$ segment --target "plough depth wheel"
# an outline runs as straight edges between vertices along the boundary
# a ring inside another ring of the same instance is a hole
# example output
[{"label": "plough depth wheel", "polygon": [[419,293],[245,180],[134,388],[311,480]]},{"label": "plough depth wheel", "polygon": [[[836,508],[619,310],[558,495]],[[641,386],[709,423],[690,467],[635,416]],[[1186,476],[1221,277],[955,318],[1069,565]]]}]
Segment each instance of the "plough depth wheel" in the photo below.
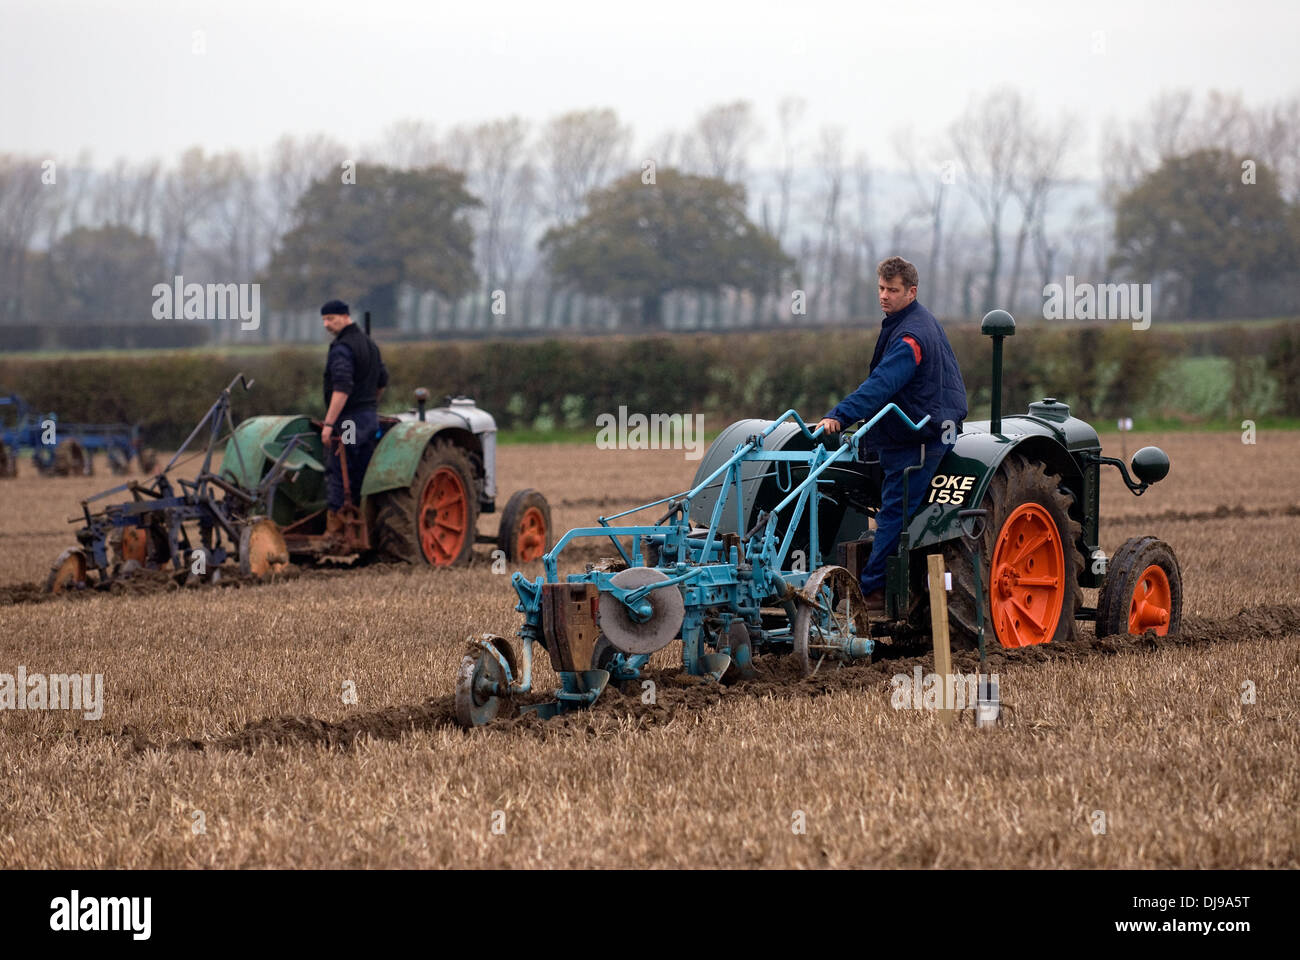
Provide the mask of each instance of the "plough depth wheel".
[{"label": "plough depth wheel", "polygon": [[871,650],[870,623],[858,583],[846,568],[826,565],[813,572],[805,585],[792,626],[793,652],[805,675],[813,674],[826,659],[838,663],[846,656],[868,656]]}]

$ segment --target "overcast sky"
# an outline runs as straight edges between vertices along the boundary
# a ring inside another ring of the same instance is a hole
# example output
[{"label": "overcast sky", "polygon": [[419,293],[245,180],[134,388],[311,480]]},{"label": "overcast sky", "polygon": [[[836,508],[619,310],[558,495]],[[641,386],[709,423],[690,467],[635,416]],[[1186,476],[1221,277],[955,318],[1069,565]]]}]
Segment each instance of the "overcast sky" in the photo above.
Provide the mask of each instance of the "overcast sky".
[{"label": "overcast sky", "polygon": [[[892,132],[910,118],[921,135],[940,131],[974,93],[1005,83],[1017,84],[1050,113],[1068,109],[1083,118],[1091,167],[1095,128],[1110,117],[1126,117],[1163,89],[1239,91],[1253,105],[1300,91],[1300,3],[1290,0],[1035,3],[988,0],[928,0],[913,10],[901,4],[677,0],[417,2],[413,0],[318,0],[304,4],[259,0],[0,0],[0,152],[23,152],[69,161],[86,147],[100,166],[119,156],[173,158],[186,146],[260,151],[283,133],[327,132],[351,147],[375,140],[389,122],[406,118],[426,119],[438,127],[515,115],[539,121],[569,109],[609,105],[633,128],[639,151],[664,131],[684,129],[707,106],[740,98],[752,100],[769,136],[750,159],[759,166],[774,148],[776,104],[787,94],[807,98],[809,132],[824,123],[844,123],[850,147],[886,164],[892,160]],[[194,53],[195,31],[202,31],[206,53]]]}]

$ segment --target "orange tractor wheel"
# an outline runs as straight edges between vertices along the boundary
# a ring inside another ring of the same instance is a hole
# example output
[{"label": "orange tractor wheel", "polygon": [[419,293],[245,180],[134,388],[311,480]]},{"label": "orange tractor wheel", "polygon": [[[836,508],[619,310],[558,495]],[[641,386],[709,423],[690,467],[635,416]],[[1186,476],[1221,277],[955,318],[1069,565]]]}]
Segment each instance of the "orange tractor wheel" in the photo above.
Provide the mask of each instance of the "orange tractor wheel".
[{"label": "orange tractor wheel", "polygon": [[502,514],[497,540],[498,548],[504,552],[507,561],[511,563],[529,563],[540,559],[549,550],[553,543],[549,504],[541,493],[531,488],[518,491],[511,496]]},{"label": "orange tractor wheel", "polygon": [[371,541],[381,553],[394,559],[440,567],[467,564],[473,552],[479,508],[475,466],[466,452],[447,440],[436,439],[426,447],[411,483],[406,489],[387,491],[379,495]]},{"label": "orange tractor wheel", "polygon": [[1174,551],[1168,544],[1154,537],[1146,536],[1127,540],[1109,561],[1098,599],[1096,633],[1098,637],[1120,634],[1140,635],[1152,628],[1158,637],[1177,632],[1181,624],[1182,601],[1181,573]]},{"label": "orange tractor wheel", "polygon": [[[1049,472],[1045,464],[1013,454],[1007,457],[990,483],[979,506],[987,510],[980,549],[986,644],[997,642],[1008,648],[1063,641],[1075,637],[1077,612],[1083,601],[1078,579],[1085,560],[1077,544],[1083,528],[1070,514],[1074,497],[1061,486],[1061,476]],[[953,639],[973,648],[977,643],[978,622],[973,569],[968,544],[960,538],[944,545],[945,565],[953,573],[948,605],[950,629]]]}]

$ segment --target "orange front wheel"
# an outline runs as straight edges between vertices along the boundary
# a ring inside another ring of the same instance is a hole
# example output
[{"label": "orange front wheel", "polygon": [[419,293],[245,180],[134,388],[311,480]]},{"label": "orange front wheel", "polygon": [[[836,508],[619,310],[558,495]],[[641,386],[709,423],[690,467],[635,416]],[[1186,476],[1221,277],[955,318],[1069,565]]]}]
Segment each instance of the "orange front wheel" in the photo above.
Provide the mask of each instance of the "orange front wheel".
[{"label": "orange front wheel", "polygon": [[1140,635],[1153,629],[1158,637],[1177,633],[1181,622],[1182,588],[1180,569],[1172,548],[1165,542],[1150,536],[1130,539],[1110,558],[1098,598],[1096,632],[1098,637],[1120,634]]}]

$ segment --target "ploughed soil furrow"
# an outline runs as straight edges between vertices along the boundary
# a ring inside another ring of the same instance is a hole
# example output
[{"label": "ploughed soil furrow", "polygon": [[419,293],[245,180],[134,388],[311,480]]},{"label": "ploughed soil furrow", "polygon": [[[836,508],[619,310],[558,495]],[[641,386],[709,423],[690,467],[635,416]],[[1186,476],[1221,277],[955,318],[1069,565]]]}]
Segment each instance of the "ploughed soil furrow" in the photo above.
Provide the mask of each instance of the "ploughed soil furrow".
[{"label": "ploughed soil furrow", "polygon": [[[217,583],[185,581],[167,570],[138,570],[105,585],[70,589],[58,594],[47,593],[43,582],[27,582],[0,587],[0,607],[13,605],[56,602],[75,603],[95,596],[118,595],[137,597],[182,590],[222,590],[279,584],[292,580],[307,580],[354,575],[363,570],[374,572],[415,569],[403,562],[377,559],[357,559],[349,564],[345,561],[326,562],[319,566],[292,563],[285,571],[262,578],[242,574],[237,566],[226,564],[221,567],[221,577]],[[582,569],[584,564],[607,558],[615,552],[610,542],[599,542],[567,548],[564,553],[563,572]],[[486,569],[492,562],[488,555],[480,553],[474,556],[470,566]],[[522,569],[532,578],[540,573],[542,568],[540,562]],[[431,576],[437,576],[441,571],[421,568]]]},{"label": "ploughed soil furrow", "polygon": [[1167,510],[1160,513],[1105,515],[1100,519],[1103,524],[1147,524],[1174,521],[1196,521],[1286,516],[1300,516],[1300,504],[1292,504],[1284,507],[1275,507],[1248,509],[1241,506],[1220,505],[1211,510],[1195,511],[1187,511]]},{"label": "ploughed soil furrow", "polygon": [[[642,681],[631,681],[620,688],[611,684],[593,707],[544,720],[530,712],[496,720],[489,729],[537,736],[608,735],[611,731],[663,725],[737,697],[800,698],[850,691],[887,688],[890,677],[919,667],[932,670],[933,660],[928,641],[907,645],[879,646],[875,660],[840,668],[825,668],[810,677],[801,677],[793,657],[766,655],[755,658],[756,678],[727,687],[706,678],[688,676],[672,669],[645,672],[644,678],[655,683],[655,703],[644,703]],[[133,750],[253,750],[273,745],[314,744],[345,748],[364,737],[395,741],[410,732],[455,726],[452,695],[446,695],[423,702],[360,713],[335,722],[308,716],[266,717],[222,737],[205,740],[181,738],[160,746],[128,727],[105,735],[130,741]],[[1119,635],[1101,638],[1085,635],[1073,641],[1019,649],[992,648],[987,655],[988,668],[995,672],[1020,664],[1080,660],[1091,657],[1146,653],[1206,643],[1245,642],[1300,635],[1300,605],[1271,605],[1242,609],[1236,616],[1220,619],[1193,617],[1186,619],[1178,636],[1157,637],[1153,630],[1142,636]],[[953,650],[953,673],[971,674],[980,666],[977,651]],[[549,691],[520,699],[524,704],[550,699]],[[1014,703],[1003,704],[1014,724]]]}]

